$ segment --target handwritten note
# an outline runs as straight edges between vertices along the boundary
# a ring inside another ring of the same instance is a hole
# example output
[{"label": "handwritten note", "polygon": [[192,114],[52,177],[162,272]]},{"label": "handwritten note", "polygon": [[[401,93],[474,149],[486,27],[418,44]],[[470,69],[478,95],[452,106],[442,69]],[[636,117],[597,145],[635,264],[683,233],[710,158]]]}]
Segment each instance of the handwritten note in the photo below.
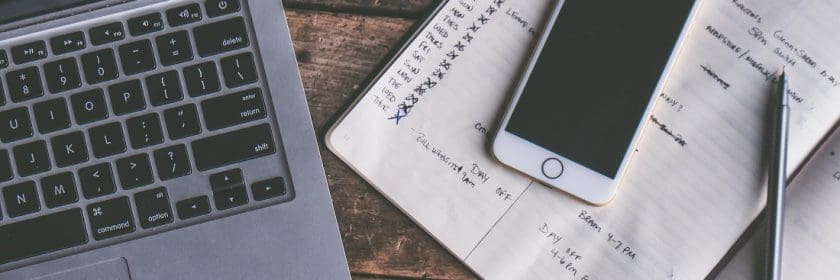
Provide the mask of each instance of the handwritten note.
[{"label": "handwritten note", "polygon": [[487,153],[486,148],[499,111],[505,106],[505,92],[516,82],[511,78],[519,74],[517,65],[524,60],[533,44],[544,13],[550,6],[549,1],[540,1],[524,5],[525,1],[503,0],[454,0],[447,3],[401,54],[395,58],[383,74],[331,132],[328,141],[331,149],[426,229],[458,257],[465,258],[529,185],[531,180],[500,165]]},{"label": "handwritten note", "polygon": [[604,207],[593,207],[498,164],[488,153],[488,142],[512,88],[555,1],[491,0],[455,0],[447,2],[330,132],[327,142],[333,151],[465,263],[485,278],[500,279],[520,278],[603,279],[632,278],[702,278],[713,268],[764,205],[764,148],[769,130],[769,98],[776,74],[784,64],[791,78],[792,116],[790,166],[798,166],[839,118],[840,92],[833,74],[840,68],[832,53],[840,44],[831,27],[840,26],[840,5],[827,1],[703,0],[663,92],[646,126],[633,161],[614,201]]}]

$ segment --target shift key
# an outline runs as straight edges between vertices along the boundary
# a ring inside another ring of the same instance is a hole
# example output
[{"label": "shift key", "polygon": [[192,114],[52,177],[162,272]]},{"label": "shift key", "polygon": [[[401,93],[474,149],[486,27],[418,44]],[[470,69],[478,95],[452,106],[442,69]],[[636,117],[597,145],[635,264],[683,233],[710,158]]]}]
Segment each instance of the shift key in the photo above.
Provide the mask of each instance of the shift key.
[{"label": "shift key", "polygon": [[193,153],[198,170],[203,171],[247,160],[272,154],[275,152],[274,141],[272,135],[270,126],[266,123],[255,126],[225,133],[194,141],[191,144]]},{"label": "shift key", "polygon": [[266,117],[264,103],[261,92],[259,88],[255,88],[249,90],[217,97],[212,99],[206,100],[201,103],[203,114],[207,127],[211,131],[259,119]]}]

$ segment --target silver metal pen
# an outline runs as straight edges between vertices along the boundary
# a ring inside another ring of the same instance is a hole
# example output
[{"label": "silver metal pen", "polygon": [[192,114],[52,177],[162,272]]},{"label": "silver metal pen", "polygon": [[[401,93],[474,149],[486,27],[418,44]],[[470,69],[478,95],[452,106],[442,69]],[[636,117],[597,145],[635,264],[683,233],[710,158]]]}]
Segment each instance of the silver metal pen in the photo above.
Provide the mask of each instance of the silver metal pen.
[{"label": "silver metal pen", "polygon": [[784,213],[784,193],[785,189],[788,134],[789,110],[787,87],[788,80],[786,75],[783,70],[777,85],[778,105],[775,123],[773,153],[769,171],[767,203],[768,233],[768,252],[766,266],[766,275],[765,279],[771,280],[777,280],[781,279],[782,252]]}]

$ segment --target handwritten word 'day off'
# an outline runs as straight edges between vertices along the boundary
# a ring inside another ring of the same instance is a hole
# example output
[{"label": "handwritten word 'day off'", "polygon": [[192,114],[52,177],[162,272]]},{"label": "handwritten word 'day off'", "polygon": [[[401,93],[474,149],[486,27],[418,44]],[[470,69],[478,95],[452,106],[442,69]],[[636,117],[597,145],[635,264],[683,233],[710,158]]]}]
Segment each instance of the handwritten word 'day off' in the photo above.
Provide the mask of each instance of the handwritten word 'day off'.
[{"label": "handwritten word 'day off'", "polygon": [[[559,268],[577,278],[579,273],[581,273],[578,267],[579,263],[583,262],[584,258],[578,251],[570,247],[559,246],[559,243],[564,239],[560,234],[552,230],[548,222],[544,222],[537,229],[541,237],[549,242],[553,245],[551,250],[548,253],[553,263],[557,264]],[[588,280],[589,276],[585,274],[577,279],[584,280]]]}]

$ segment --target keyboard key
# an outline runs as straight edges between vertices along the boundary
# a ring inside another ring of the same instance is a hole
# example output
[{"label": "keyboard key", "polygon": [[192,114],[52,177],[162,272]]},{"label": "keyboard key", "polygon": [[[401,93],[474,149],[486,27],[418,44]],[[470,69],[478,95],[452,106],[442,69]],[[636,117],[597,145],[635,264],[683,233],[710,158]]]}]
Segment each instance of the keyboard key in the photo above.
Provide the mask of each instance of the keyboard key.
[{"label": "keyboard key", "polygon": [[0,106],[2,106],[6,104],[5,96],[3,86],[2,81],[0,81]]},{"label": "keyboard key", "polygon": [[189,67],[187,67],[183,70],[184,78],[186,82],[187,90],[191,97],[196,97],[216,92],[220,90],[220,82],[216,67],[214,62],[210,61]]},{"label": "keyboard key", "polygon": [[122,67],[125,74],[127,75],[131,75],[151,70],[157,67],[152,49],[151,42],[148,40],[143,40],[122,45],[118,48]]},{"label": "keyboard key", "polygon": [[192,218],[210,213],[210,207],[209,200],[207,196],[200,196],[176,202],[176,206],[178,213],[179,218],[183,220]]},{"label": "keyboard key", "polygon": [[80,31],[76,32],[61,35],[50,39],[50,44],[54,54],[59,55],[80,50],[86,48],[86,43],[84,33]]},{"label": "keyboard key", "polygon": [[38,200],[38,196],[35,184],[33,181],[28,181],[3,188],[3,194],[7,212],[10,217],[16,217],[37,212],[40,210],[40,204]]},{"label": "keyboard key", "polygon": [[228,94],[201,102],[202,110],[204,118],[207,128],[211,131],[264,118],[266,115],[262,95],[259,89],[257,88],[236,93]]},{"label": "keyboard key", "polygon": [[9,66],[9,62],[7,54],[5,50],[0,50],[0,70]]},{"label": "keyboard key", "polygon": [[115,79],[119,76],[115,57],[112,49],[104,49],[102,50],[93,52],[82,55],[82,65],[86,80],[88,84],[95,84]]},{"label": "keyboard key", "polygon": [[285,195],[287,191],[286,185],[283,177],[277,177],[262,181],[252,184],[251,188],[253,196],[256,201],[260,201],[268,199]]},{"label": "keyboard key", "polygon": [[245,186],[238,187],[222,191],[216,192],[215,191],[213,195],[217,210],[224,210],[232,208],[246,204],[248,201],[248,197]]},{"label": "keyboard key", "polygon": [[126,147],[123,133],[121,125],[117,122],[107,124],[89,129],[89,135],[93,153],[96,158],[101,158],[116,154],[122,153],[126,151]]},{"label": "keyboard key", "polygon": [[[159,177],[162,180],[167,180],[188,175],[191,174],[191,169],[185,145],[181,144],[174,146],[157,150],[154,153],[155,162]],[[222,146],[218,146],[217,149]]]},{"label": "keyboard key", "polygon": [[89,218],[92,234],[95,240],[102,240],[134,232],[135,228],[128,197],[119,197],[117,198],[90,205],[87,208],[87,214]]},{"label": "keyboard key", "polygon": [[81,125],[105,119],[108,115],[108,111],[103,92],[100,88],[91,90],[75,94],[71,96],[71,102],[75,117],[77,123]]},{"label": "keyboard key", "polygon": [[193,30],[198,53],[202,57],[206,57],[212,55],[246,47],[250,44],[243,17],[238,17],[209,24],[198,27]]},{"label": "keyboard key", "polygon": [[87,243],[87,235],[82,214],[80,208],[74,208],[68,210],[34,218],[16,223],[0,226],[0,249],[0,264],[6,263],[67,248],[73,247]]},{"label": "keyboard key", "polygon": [[179,31],[172,33],[163,35],[156,38],[156,43],[162,64],[166,66],[172,65],[183,62],[189,61],[193,59],[193,54],[190,42],[189,41],[189,37],[186,31]]},{"label": "keyboard key", "polygon": [[0,150],[0,182],[4,182],[13,179],[13,172],[8,150]]},{"label": "keyboard key", "polygon": [[66,102],[64,98],[58,98],[34,104],[33,106],[33,110],[38,130],[41,134],[45,134],[65,129],[70,127],[70,118]]},{"label": "keyboard key", "polygon": [[167,10],[166,14],[169,24],[174,27],[198,21],[202,19],[202,15],[199,4],[191,4]]},{"label": "keyboard key", "polygon": [[166,189],[163,187],[137,193],[134,197],[138,215],[141,227],[145,229],[151,228],[171,223],[173,220],[171,209]]},{"label": "keyboard key", "polygon": [[53,93],[58,93],[81,87],[81,80],[77,63],[74,57],[48,63],[44,65],[45,76],[48,89]]},{"label": "keyboard key", "polygon": [[78,174],[82,192],[85,198],[90,199],[114,193],[116,190],[112,171],[109,162],[99,164],[79,169]]},{"label": "keyboard key", "polygon": [[38,60],[42,59],[47,57],[46,45],[44,41],[36,41],[13,47],[12,47],[11,51],[14,62],[19,65]]},{"label": "keyboard key", "polygon": [[148,185],[154,182],[151,165],[147,154],[139,154],[137,155],[120,159],[116,161],[117,170],[122,188],[126,190],[142,186]]},{"label": "keyboard key", "polygon": [[65,167],[85,162],[89,159],[89,156],[83,133],[79,131],[74,132],[54,137],[51,140],[52,149],[56,164],[59,167]]},{"label": "keyboard key", "polygon": [[113,85],[108,88],[110,99],[114,112],[117,116],[139,111],[140,111],[146,108],[145,99],[144,97],[140,80],[133,80]]},{"label": "keyboard key", "polygon": [[163,20],[160,13],[153,13],[129,19],[128,24],[129,31],[132,36],[138,36],[162,30],[164,26]]},{"label": "keyboard key", "polygon": [[[275,152],[273,139],[270,128],[268,124],[259,125],[225,133],[198,140],[192,142],[193,155],[195,159],[198,170],[202,171],[243,161],[272,154]],[[224,147],[225,152],[219,153],[219,147]]]},{"label": "keyboard key", "polygon": [[146,115],[135,117],[127,120],[126,125],[128,131],[129,139],[133,148],[135,149],[139,149],[163,143],[163,134],[158,113],[152,113]]},{"label": "keyboard key", "polygon": [[199,134],[201,131],[195,104],[189,104],[182,106],[165,110],[164,115],[168,134],[170,139],[175,140]]},{"label": "keyboard key", "polygon": [[14,157],[18,172],[19,175],[23,177],[49,171],[51,167],[50,164],[45,141],[41,140],[17,146],[13,148]]},{"label": "keyboard key", "polygon": [[211,187],[214,192],[218,192],[244,186],[244,182],[242,173],[241,169],[238,168],[210,175],[210,181]]},{"label": "keyboard key", "polygon": [[225,83],[228,88],[232,88],[247,84],[253,83],[257,81],[257,75],[252,53],[245,53],[221,59],[222,70],[225,79]]},{"label": "keyboard key", "polygon": [[58,207],[74,203],[78,201],[78,194],[76,189],[75,180],[72,172],[64,172],[41,179],[41,187],[46,206],[50,208]]},{"label": "keyboard key", "polygon": [[10,97],[13,102],[21,102],[43,96],[43,88],[40,75],[40,72],[37,67],[31,67],[6,73],[6,78]]},{"label": "keyboard key", "polygon": [[149,94],[150,102],[155,106],[159,106],[179,101],[183,99],[183,95],[177,71],[173,70],[148,77],[146,80],[147,89]]},{"label": "keyboard key", "polygon": [[121,40],[125,38],[125,34],[123,24],[119,22],[112,23],[96,27],[90,29],[89,32],[92,44],[95,46],[117,41]]},{"label": "keyboard key", "polygon": [[209,17],[216,17],[218,16],[236,12],[240,10],[240,4],[238,0],[209,0],[205,2],[205,6]]},{"label": "keyboard key", "polygon": [[33,135],[32,125],[28,111],[26,107],[17,108],[0,112],[0,140],[4,143],[8,143],[30,137]]}]

